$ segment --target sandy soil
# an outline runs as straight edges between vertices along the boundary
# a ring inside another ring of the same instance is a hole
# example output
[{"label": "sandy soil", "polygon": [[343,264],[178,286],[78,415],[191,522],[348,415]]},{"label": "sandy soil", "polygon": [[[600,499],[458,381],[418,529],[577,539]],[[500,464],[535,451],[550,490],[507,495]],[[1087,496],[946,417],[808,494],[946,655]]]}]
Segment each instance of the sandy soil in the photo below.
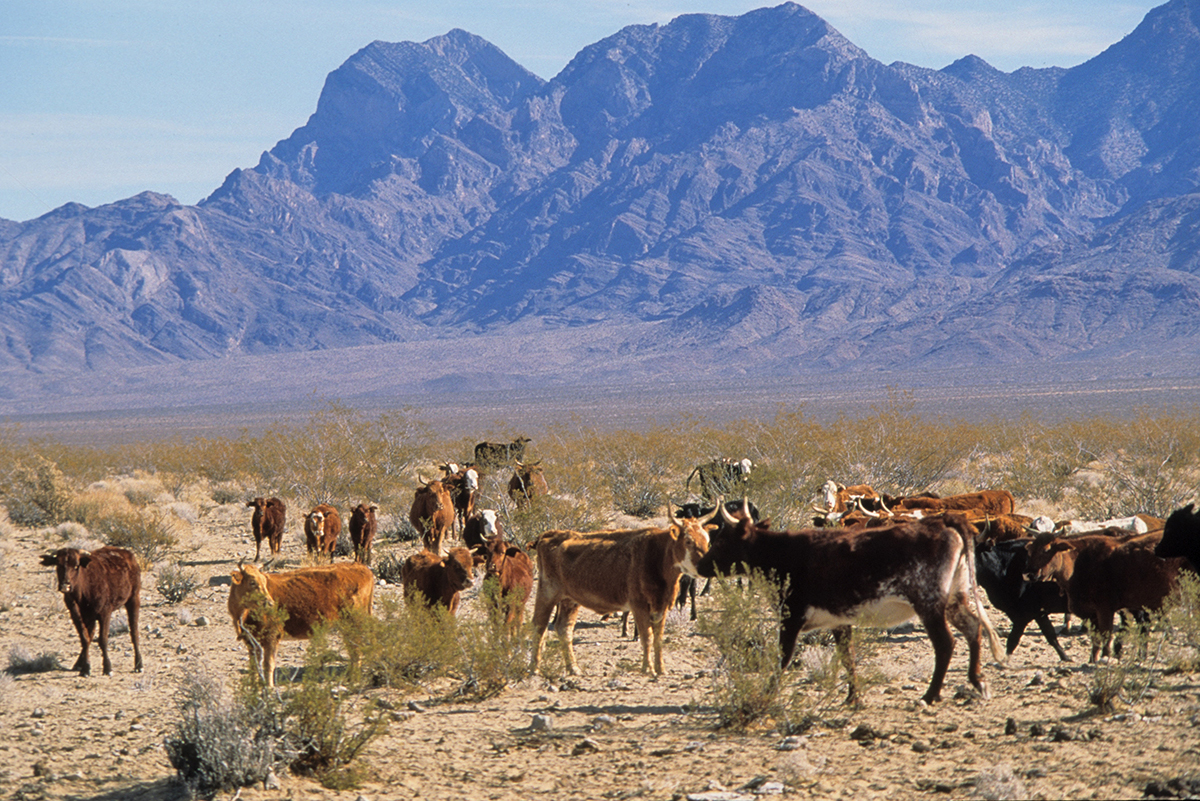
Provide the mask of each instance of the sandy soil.
[{"label": "sandy soil", "polygon": [[[244,788],[241,799],[445,799],[756,798],[779,794],[820,798],[1087,798],[1142,797],[1148,783],[1200,774],[1200,674],[1157,675],[1151,690],[1116,714],[1089,714],[1086,693],[1094,669],[1078,661],[1061,665],[1036,631],[1028,634],[1006,669],[990,663],[986,670],[995,697],[985,702],[955,690],[966,684],[966,645],[958,643],[943,702],[930,709],[917,706],[932,667],[932,650],[920,627],[886,635],[868,665],[887,679],[867,692],[862,708],[836,707],[805,735],[789,738],[768,728],[735,735],[715,730],[709,697],[716,654],[684,614],[673,614],[668,624],[667,676],[654,681],[638,672],[641,645],[621,637],[619,621],[603,622],[585,612],[577,632],[577,654],[586,676],[558,685],[533,677],[482,703],[451,703],[439,698],[439,686],[417,696],[377,690],[395,709],[389,733],[372,744],[365,758],[375,777],[358,791],[332,792],[307,779],[283,774],[280,789]],[[134,674],[128,633],[113,638],[114,675],[81,678],[67,669],[3,679],[0,690],[0,796],[24,799],[167,799],[185,797],[162,748],[177,719],[172,697],[182,673],[206,668],[235,679],[248,667],[227,615],[225,578],[240,556],[252,555],[247,508],[231,505],[199,508],[178,556],[200,576],[203,588],[181,605],[166,605],[147,574],[143,594],[144,674]],[[0,656],[20,647],[29,653],[59,652],[65,665],[73,663],[79,645],[49,570],[37,558],[55,541],[50,533],[6,528],[0,542]],[[284,643],[279,660],[283,668],[302,665],[304,643]],[[1075,660],[1087,659],[1085,637],[1063,638]],[[296,564],[302,548],[290,535],[284,553]],[[548,716],[550,729],[533,731],[534,715]],[[472,614],[478,599],[468,596],[462,614]],[[396,587],[379,587],[377,598],[400,593]],[[1002,637],[1009,621],[992,612]]]}]

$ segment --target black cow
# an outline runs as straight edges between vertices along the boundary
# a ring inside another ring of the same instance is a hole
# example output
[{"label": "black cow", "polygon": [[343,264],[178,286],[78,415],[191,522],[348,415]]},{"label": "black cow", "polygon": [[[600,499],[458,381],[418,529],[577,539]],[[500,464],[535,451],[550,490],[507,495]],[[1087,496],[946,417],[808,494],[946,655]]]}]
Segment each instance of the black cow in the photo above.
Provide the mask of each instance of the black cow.
[{"label": "black cow", "polygon": [[480,442],[475,446],[474,455],[474,463],[480,467],[493,468],[509,464],[516,460],[523,460],[526,446],[532,440],[522,436],[507,444],[502,443]]},{"label": "black cow", "polygon": [[1157,545],[1154,552],[1156,556],[1163,558],[1180,557],[1185,558],[1193,571],[1200,572],[1200,513],[1194,509],[1196,504],[1192,503],[1171,513],[1165,524],[1161,541]]},{"label": "black cow", "polygon": [[1036,621],[1047,641],[1054,649],[1062,661],[1071,661],[1060,644],[1055,630],[1048,617],[1050,613],[1068,613],[1067,600],[1053,581],[1032,581],[1025,578],[1029,563],[1026,540],[1009,540],[991,544],[976,544],[976,574],[978,583],[986,592],[993,606],[1009,617],[1012,627],[1006,643],[1006,652],[1009,656],[1015,651],[1029,622]]},{"label": "black cow", "polygon": [[698,574],[709,577],[749,569],[767,572],[779,583],[784,611],[779,635],[783,667],[791,661],[800,632],[831,628],[849,678],[848,704],[858,700],[850,627],[868,620],[871,625],[889,627],[919,616],[935,650],[935,665],[930,685],[922,700],[929,705],[939,700],[954,645],[951,624],[965,635],[969,650],[968,680],[986,699],[990,694],[983,677],[980,656],[985,635],[997,661],[1004,661],[1000,643],[976,594],[974,554],[975,531],[962,514],[949,513],[944,516],[874,528],[850,529],[813,528],[796,531],[771,531],[767,525],[747,518],[736,522],[736,531],[716,536],[698,566]]}]

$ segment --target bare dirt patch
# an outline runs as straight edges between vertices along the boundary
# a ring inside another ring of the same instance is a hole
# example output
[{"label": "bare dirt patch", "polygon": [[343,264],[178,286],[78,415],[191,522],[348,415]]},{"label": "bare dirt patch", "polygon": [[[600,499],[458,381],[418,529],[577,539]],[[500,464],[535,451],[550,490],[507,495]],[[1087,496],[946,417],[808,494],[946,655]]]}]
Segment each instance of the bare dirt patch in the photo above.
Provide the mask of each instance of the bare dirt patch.
[{"label": "bare dirt patch", "polygon": [[[674,613],[668,625],[666,676],[654,681],[640,673],[641,645],[621,636],[619,623],[584,613],[575,644],[584,677],[553,682],[534,676],[483,702],[459,703],[443,701],[449,682],[416,694],[374,689],[392,708],[390,732],[372,743],[364,759],[373,777],[358,791],[331,791],[308,779],[282,774],[280,789],[244,788],[241,799],[442,798],[529,799],[673,798],[728,791],[702,798],[769,797],[772,793],[817,798],[1140,798],[1149,783],[1196,775],[1200,761],[1200,675],[1158,672],[1151,688],[1117,714],[1090,714],[1087,693],[1094,669],[1078,662],[1062,664],[1037,633],[1030,632],[1007,667],[987,666],[994,697],[985,702],[955,688],[965,685],[966,647],[958,642],[943,702],[930,709],[917,706],[932,669],[932,650],[920,627],[885,634],[869,665],[884,678],[867,692],[863,708],[832,707],[807,732],[790,737],[768,726],[742,735],[717,731],[709,698],[717,655],[684,614]],[[171,799],[185,796],[162,747],[176,722],[174,695],[181,674],[212,670],[234,682],[248,666],[226,613],[227,577],[239,557],[253,556],[247,511],[216,506],[203,510],[183,543],[182,562],[200,578],[200,589],[180,605],[167,605],[146,576],[143,593],[144,674],[135,674],[128,633],[113,636],[114,676],[82,678],[65,669],[5,678],[0,687],[0,796],[24,799]],[[31,653],[58,652],[64,665],[72,664],[79,646],[49,570],[36,559],[52,542],[51,534],[8,528],[3,532],[0,578],[0,658],[17,646]],[[305,644],[284,643],[279,659],[282,668],[300,668]],[[1073,659],[1087,659],[1085,637],[1063,638]],[[290,538],[284,552],[294,567],[302,549]],[[465,599],[462,614],[479,614],[474,591]],[[381,586],[376,599],[400,594],[398,587]],[[1003,636],[1008,621],[993,610],[992,618]],[[534,727],[535,715],[550,727]]]}]

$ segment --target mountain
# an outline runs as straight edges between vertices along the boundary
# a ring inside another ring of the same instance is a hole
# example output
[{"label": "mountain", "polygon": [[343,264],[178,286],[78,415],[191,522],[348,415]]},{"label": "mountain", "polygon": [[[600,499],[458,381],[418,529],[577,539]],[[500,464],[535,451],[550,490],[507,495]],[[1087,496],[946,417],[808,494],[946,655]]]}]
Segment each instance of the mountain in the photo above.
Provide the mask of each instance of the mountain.
[{"label": "mountain", "polygon": [[247,169],[238,169],[196,207],[150,192],[93,210],[71,203],[31,221],[0,223],[0,373],[12,377],[76,375],[223,358],[331,350],[389,343],[466,343],[453,367],[431,362],[407,367],[415,383],[475,375],[515,381],[530,364],[505,365],[499,341],[576,342],[581,357],[546,368],[548,380],[581,382],[680,362],[696,375],[718,373],[734,362],[743,375],[1097,362],[1153,355],[1179,363],[1200,353],[1200,94],[1200,0],[1170,0],[1115,45],[1078,67],[1000,71],[969,55],[940,70],[877,62],[804,7],[790,3],[733,17],[685,14],[666,25],[631,26],[584,49],[554,79],[544,82],[479,37],[457,29],[423,43],[371,43],[329,75],[311,118]]}]

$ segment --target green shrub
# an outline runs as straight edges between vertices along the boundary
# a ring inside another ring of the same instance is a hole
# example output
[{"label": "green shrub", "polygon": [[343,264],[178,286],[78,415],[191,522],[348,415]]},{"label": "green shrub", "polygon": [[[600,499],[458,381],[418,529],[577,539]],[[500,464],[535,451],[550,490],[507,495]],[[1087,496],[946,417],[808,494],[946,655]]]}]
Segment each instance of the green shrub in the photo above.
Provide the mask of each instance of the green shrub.
[{"label": "green shrub", "polygon": [[165,566],[159,570],[156,581],[156,588],[168,604],[177,604],[185,600],[200,584],[195,572],[184,570],[179,564]]},{"label": "green shrub", "polygon": [[478,700],[496,696],[513,683],[524,679],[528,674],[530,637],[528,627],[510,627],[506,622],[506,615],[510,607],[524,603],[514,595],[502,600],[498,582],[493,576],[484,581],[479,600],[487,611],[486,620],[458,623],[458,640],[461,656],[457,670],[462,676],[462,682],[452,695],[464,699]]},{"label": "green shrub", "polygon": [[71,496],[67,480],[57,464],[39,455],[35,455],[26,463],[22,463],[11,474],[4,500],[11,521],[19,526],[32,527],[55,525],[64,520]]},{"label": "green shrub", "polygon": [[430,607],[418,603],[407,604],[390,598],[376,603],[376,614],[372,616],[355,616],[339,621],[335,627],[349,650],[362,656],[349,677],[369,686],[401,688],[419,687],[423,682],[445,675],[456,663],[459,656],[454,619],[445,608],[437,605]]},{"label": "green shrub", "polygon": [[1178,591],[1169,598],[1163,609],[1163,621],[1169,636],[1172,649],[1170,656],[1169,670],[1176,672],[1192,672],[1200,669],[1200,577],[1188,570],[1180,571]]}]

